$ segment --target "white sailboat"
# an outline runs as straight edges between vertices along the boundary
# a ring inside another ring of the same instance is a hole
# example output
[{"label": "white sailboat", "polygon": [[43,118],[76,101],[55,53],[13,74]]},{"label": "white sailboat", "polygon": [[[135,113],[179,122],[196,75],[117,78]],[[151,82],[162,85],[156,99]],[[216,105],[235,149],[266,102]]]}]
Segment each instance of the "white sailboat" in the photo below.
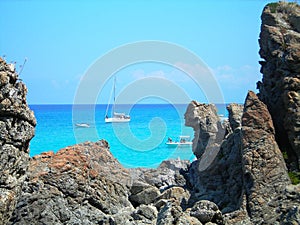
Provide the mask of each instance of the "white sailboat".
[{"label": "white sailboat", "polygon": [[115,95],[116,77],[114,77],[113,93],[113,97],[114,101],[112,108],[112,113],[111,117],[108,117],[107,112],[108,112],[109,104],[107,106],[105,120],[106,123],[124,122],[129,122],[130,120],[130,116],[125,114],[126,113],[121,113],[115,112]]}]

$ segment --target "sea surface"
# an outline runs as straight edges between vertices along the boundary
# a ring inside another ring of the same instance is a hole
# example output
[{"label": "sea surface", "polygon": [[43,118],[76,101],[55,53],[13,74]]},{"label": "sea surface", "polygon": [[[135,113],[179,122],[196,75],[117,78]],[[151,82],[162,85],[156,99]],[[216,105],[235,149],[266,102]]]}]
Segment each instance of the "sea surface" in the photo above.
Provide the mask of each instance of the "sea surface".
[{"label": "sea surface", "polygon": [[[169,159],[181,159],[194,160],[191,146],[187,147],[170,147],[165,144],[170,136],[174,141],[181,135],[187,135],[193,138],[194,134],[192,128],[184,126],[184,114],[188,105],[156,104],[137,104],[133,105],[120,105],[116,106],[116,111],[130,114],[132,120],[128,123],[105,123],[104,120],[106,113],[111,114],[111,105],[29,105],[34,112],[37,122],[35,136],[30,143],[30,155],[33,156],[48,151],[52,151],[56,152],[62,148],[86,141],[95,141],[103,139],[107,140],[109,144],[111,153],[117,158],[122,165],[128,168],[140,167],[155,168],[164,160]],[[225,105],[217,105],[218,113],[226,116]],[[87,128],[76,127],[75,123],[87,123],[91,126]]]}]

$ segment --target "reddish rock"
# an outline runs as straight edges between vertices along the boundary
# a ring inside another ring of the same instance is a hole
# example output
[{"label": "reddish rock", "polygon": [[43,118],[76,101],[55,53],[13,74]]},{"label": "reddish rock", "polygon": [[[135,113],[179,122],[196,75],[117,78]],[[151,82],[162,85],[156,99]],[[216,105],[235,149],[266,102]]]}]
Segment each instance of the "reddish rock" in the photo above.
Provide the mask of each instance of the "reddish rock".
[{"label": "reddish rock", "polygon": [[242,158],[244,178],[243,178],[247,204],[248,213],[252,221],[256,224],[260,224],[267,220],[269,224],[273,224],[278,218],[278,213],[277,208],[269,203],[283,193],[286,187],[290,182],[284,160],[280,150],[275,140],[273,123],[266,105],[258,99],[258,98],[254,93],[250,91],[247,96],[244,107],[244,113],[242,119]]},{"label": "reddish rock", "polygon": [[[53,152],[45,153],[35,157],[31,160],[28,172],[28,180],[25,182],[22,195],[11,222],[14,224],[29,224],[39,218],[39,223],[59,223],[68,221],[71,225],[74,221],[96,223],[101,223],[107,220],[110,216],[115,214],[120,210],[126,207],[132,208],[131,204],[128,199],[130,179],[128,171],[122,167],[120,163],[111,155],[107,142],[102,140],[94,143],[88,142],[64,148],[60,150],[55,154]],[[33,209],[36,209],[30,214],[25,213]],[[76,214],[81,214],[82,216],[79,220]],[[44,214],[40,217],[40,213]]]}]

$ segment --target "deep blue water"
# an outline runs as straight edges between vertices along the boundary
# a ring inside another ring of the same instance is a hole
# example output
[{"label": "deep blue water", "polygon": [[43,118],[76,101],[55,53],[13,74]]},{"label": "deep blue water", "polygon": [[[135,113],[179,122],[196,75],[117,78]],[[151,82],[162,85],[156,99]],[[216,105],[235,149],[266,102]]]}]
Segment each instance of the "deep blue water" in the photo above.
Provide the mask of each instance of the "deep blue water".
[{"label": "deep blue water", "polygon": [[[192,128],[184,126],[184,115],[187,105],[155,104],[137,104],[132,106],[128,105],[120,105],[116,107],[117,111],[122,112],[129,113],[132,120],[128,123],[105,123],[104,121],[107,105],[81,105],[77,106],[69,105],[31,105],[30,108],[34,111],[37,121],[37,125],[35,135],[30,144],[30,155],[33,156],[50,150],[55,152],[64,147],[87,141],[96,141],[102,139],[107,140],[110,146],[110,150],[115,157],[126,167],[157,167],[164,159],[176,158],[194,160],[191,147],[172,148],[168,147],[165,143],[168,137],[175,139],[181,135],[189,135],[193,139],[193,132]],[[88,128],[79,128],[73,125],[82,122],[92,125]],[[222,110],[219,114],[227,114],[224,110],[224,106],[218,106]]]}]

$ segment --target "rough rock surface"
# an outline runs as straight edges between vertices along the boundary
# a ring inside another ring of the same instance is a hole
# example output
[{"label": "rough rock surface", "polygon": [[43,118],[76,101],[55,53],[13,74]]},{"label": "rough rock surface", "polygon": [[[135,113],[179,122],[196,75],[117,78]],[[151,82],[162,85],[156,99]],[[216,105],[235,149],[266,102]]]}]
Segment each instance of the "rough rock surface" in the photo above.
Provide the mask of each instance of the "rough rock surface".
[{"label": "rough rock surface", "polygon": [[[218,224],[225,222],[228,224],[274,224],[286,221],[298,221],[299,212],[298,201],[294,200],[300,193],[294,188],[293,200],[289,200],[287,192],[291,193],[290,184],[291,184],[283,157],[275,140],[275,131],[271,117],[265,104],[259,100],[255,94],[250,91],[247,96],[244,106],[233,104],[227,107],[229,113],[230,129],[227,129],[229,133],[225,137],[220,143],[211,143],[212,145],[219,146],[215,153],[211,153],[212,149],[208,147],[197,161],[193,162],[187,172],[187,175],[191,196],[189,203],[192,208],[191,215],[195,216],[203,223],[206,217],[209,219],[211,214],[206,210],[215,203],[217,208],[216,211],[220,210],[222,214],[218,213]],[[185,117],[193,121],[201,121],[196,118],[192,119],[192,115],[199,116],[193,112]],[[205,207],[198,202],[201,201],[210,200]],[[201,205],[201,210],[194,212],[193,208],[197,208],[198,203]],[[199,218],[202,212],[205,212],[203,217]],[[203,107],[201,112],[205,113],[205,107]],[[187,109],[187,113],[192,112]],[[196,122],[193,127],[197,127]]]},{"label": "rough rock surface", "polygon": [[[209,200],[217,204],[220,209],[223,213],[231,212],[239,208],[242,200],[242,192],[243,188],[242,179],[241,148],[241,123],[242,107],[235,104],[228,106],[229,114],[229,119],[231,122],[231,127],[235,130],[232,130],[227,127],[228,133],[225,139],[213,139],[205,149],[200,159],[192,163],[187,175],[189,182],[192,196],[190,200],[191,204],[200,200]],[[203,108],[204,104],[199,104],[194,101],[189,106],[185,115],[188,118],[187,125],[189,125],[190,121],[194,121],[193,127],[200,127],[201,119],[197,119],[203,115],[197,114],[190,110],[192,108],[196,105],[198,105],[198,109],[203,114],[212,115],[209,105]],[[206,136],[207,133],[195,130],[195,137],[199,140],[203,140],[202,135]],[[219,120],[215,119],[216,120],[211,119],[211,127],[222,127],[219,125]],[[213,118],[218,118],[216,111],[214,111]],[[224,129],[222,128],[222,134],[224,133]],[[198,142],[193,142],[193,144],[198,144]],[[194,115],[197,118],[193,118]]]},{"label": "rough rock surface", "polygon": [[[229,114],[228,121],[221,121],[217,114],[215,106],[202,104],[194,101],[189,104],[185,115],[186,125],[194,128],[193,151],[197,158],[193,163],[177,160],[164,161],[157,169],[124,169],[110,153],[108,143],[104,140],[94,143],[88,142],[65,148],[56,153],[50,152],[41,154],[31,159],[28,169],[28,144],[33,135],[35,120],[33,114],[27,107],[25,98],[26,90],[25,86],[17,80],[17,76],[12,67],[0,60],[0,129],[1,135],[0,220],[0,224],[86,224],[129,225],[158,224],[162,225],[215,224],[300,224],[300,185],[292,185],[289,179],[286,166],[278,146],[289,153],[290,168],[299,168],[298,140],[299,124],[298,116],[299,42],[299,6],[294,3],[280,3],[268,4],[262,15],[263,24],[260,39],[261,49],[260,53],[265,61],[261,62],[264,75],[263,82],[258,84],[260,91],[259,98],[250,90],[243,106],[234,103],[227,107]],[[282,136],[274,134],[288,134]]]},{"label": "rough rock surface", "polygon": [[209,222],[220,224],[224,224],[222,214],[219,210],[216,204],[212,202],[206,200],[202,200],[195,203],[190,212],[190,215],[197,218],[200,222],[205,224]]},{"label": "rough rock surface", "polygon": [[300,6],[296,3],[279,2],[268,4],[264,9],[261,17],[262,21],[261,31],[259,40],[260,46],[260,56],[265,60],[260,62],[263,75],[262,82],[258,82],[259,93],[259,97],[267,106],[271,114],[275,128],[277,141],[281,150],[287,152],[289,159],[289,166],[293,170],[300,169],[300,104],[300,14]]},{"label": "rough rock surface", "polygon": [[[30,224],[34,223],[43,224],[136,224],[170,224],[165,221],[165,216],[169,217],[169,204],[180,212],[176,218],[177,224],[202,224],[197,219],[192,217],[186,210],[187,203],[190,196],[189,192],[180,184],[183,177],[179,179],[180,183],[176,182],[177,172],[181,169],[177,166],[183,166],[187,169],[187,162],[176,160],[164,161],[157,170],[146,168],[143,175],[141,169],[125,170],[111,154],[106,141],[102,140],[94,143],[87,142],[62,149],[55,154],[53,152],[43,153],[31,159],[26,181],[24,183],[21,195],[9,224]],[[167,176],[166,171],[168,171],[170,184],[166,186],[164,178]],[[157,176],[159,171],[164,171],[161,177]],[[136,174],[143,176],[137,178]]]},{"label": "rough rock surface", "polygon": [[122,208],[134,209],[128,199],[128,186],[130,182],[129,172],[123,168],[111,154],[105,141],[99,141],[95,143],[88,142],[63,149],[54,154],[53,152],[44,153],[33,158],[30,162],[28,173],[28,178],[23,186],[22,195],[18,203],[14,214],[11,220],[12,224],[28,224],[38,219],[41,224],[50,224],[50,221],[55,224],[87,224],[104,223],[115,220],[110,215],[117,214]]},{"label": "rough rock surface", "polygon": [[13,64],[7,64],[4,60],[0,58],[0,152],[0,224],[6,224],[10,217],[15,207],[16,203],[21,191],[21,187],[26,177],[26,173],[29,162],[29,141],[33,138],[36,122],[33,112],[28,107],[26,100],[27,89],[23,83],[19,81],[18,75],[15,71]]},{"label": "rough rock surface", "polygon": [[159,167],[155,169],[137,168],[129,170],[131,175],[132,179],[138,181],[157,187],[161,192],[170,187],[177,186],[183,187],[186,185],[186,181],[184,177],[184,173],[188,168],[191,163],[187,160],[170,159],[162,162]]},{"label": "rough rock surface", "polygon": [[188,106],[187,110],[185,114],[185,125],[194,128],[193,151],[197,158],[199,158],[202,156],[206,149],[215,148],[220,144],[224,137],[225,133],[225,128],[223,127],[219,116],[218,117],[216,106],[212,104],[206,105],[208,104],[202,104],[195,101],[192,101]]},{"label": "rough rock surface", "polygon": [[261,224],[267,221],[270,224],[275,224],[278,215],[278,211],[270,201],[283,193],[286,186],[290,184],[290,180],[288,176],[286,166],[283,157],[275,140],[275,132],[271,117],[265,104],[261,102],[255,94],[251,90],[246,98],[242,120],[242,152],[244,180],[245,193],[247,201],[247,211],[250,217],[255,224]]}]

